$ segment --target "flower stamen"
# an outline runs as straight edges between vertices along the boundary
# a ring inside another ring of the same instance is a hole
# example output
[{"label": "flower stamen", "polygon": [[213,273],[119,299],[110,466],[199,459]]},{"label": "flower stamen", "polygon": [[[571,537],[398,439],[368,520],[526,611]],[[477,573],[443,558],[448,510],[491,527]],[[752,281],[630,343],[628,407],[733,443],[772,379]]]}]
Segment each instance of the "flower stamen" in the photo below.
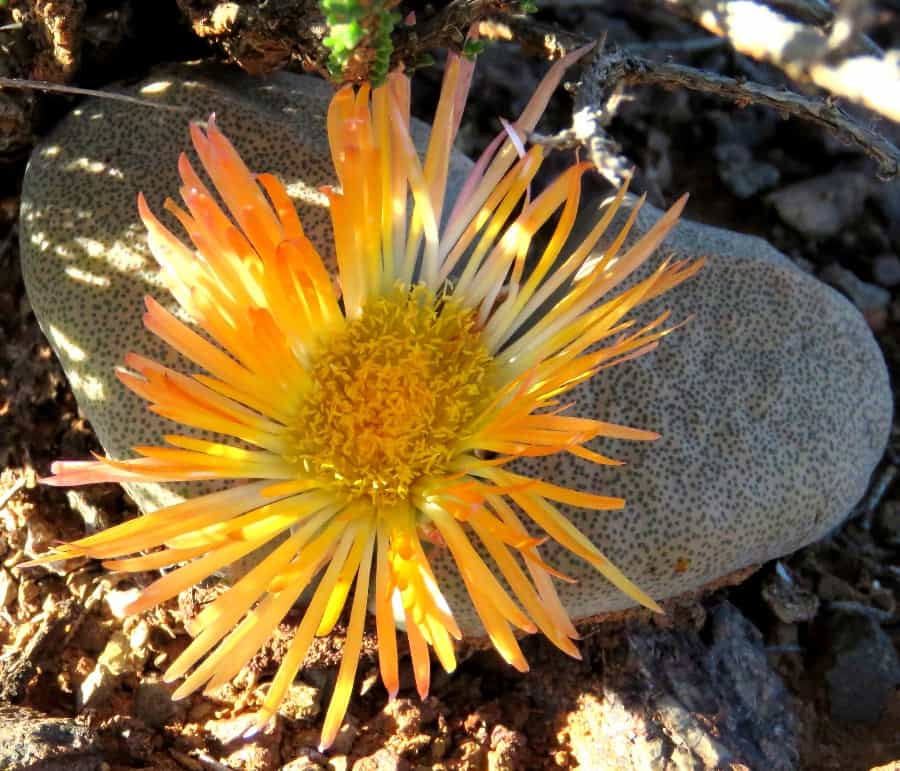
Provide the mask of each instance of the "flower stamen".
[{"label": "flower stamen", "polygon": [[400,287],[368,303],[359,317],[351,321],[310,359],[310,386],[297,411],[291,436],[299,455],[322,481],[344,489],[353,498],[366,496],[379,505],[409,499],[411,486],[420,478],[444,471],[453,458],[464,430],[491,396],[491,360],[476,326],[475,314],[450,297],[437,297],[424,286],[410,290]]}]

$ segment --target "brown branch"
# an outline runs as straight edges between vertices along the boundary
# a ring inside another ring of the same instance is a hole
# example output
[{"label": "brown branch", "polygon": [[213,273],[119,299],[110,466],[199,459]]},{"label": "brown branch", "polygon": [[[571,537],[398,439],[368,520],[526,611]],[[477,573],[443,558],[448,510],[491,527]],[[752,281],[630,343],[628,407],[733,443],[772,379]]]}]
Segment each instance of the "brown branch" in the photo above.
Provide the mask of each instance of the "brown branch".
[{"label": "brown branch", "polygon": [[[836,22],[852,20],[853,24],[847,42],[857,52],[863,52],[877,56],[881,56],[885,53],[872,39],[865,34],[856,17],[864,15],[859,13],[862,4],[868,4],[868,0],[857,0],[842,3],[837,14],[827,0],[762,0],[765,4],[777,12],[789,18],[816,26],[830,35]],[[690,12],[680,8],[680,3],[671,9],[689,20],[694,20]]]},{"label": "brown branch", "polygon": [[685,88],[727,98],[741,105],[752,104],[764,106],[813,123],[863,151],[877,162],[879,177],[888,178],[900,175],[900,150],[886,138],[856,121],[832,101],[803,96],[785,89],[777,89],[763,84],[733,78],[673,63],[653,61],[620,53],[595,56],[586,79],[584,104],[593,106],[604,105],[621,85],[654,85],[672,88]]},{"label": "brown branch", "polygon": [[[779,68],[794,80],[813,83],[832,94],[860,104],[895,121],[900,122],[900,52],[890,51],[885,55],[869,53],[835,59],[834,55],[846,47],[842,44],[857,39],[859,30],[852,30],[855,14],[850,12],[844,17],[835,17],[831,36],[815,25],[792,20],[770,7],[754,0],[663,0],[666,7],[688,17],[708,31],[729,41],[736,50],[757,60],[767,62]],[[843,31],[836,26],[839,19],[851,29]]]},{"label": "brown branch", "polygon": [[[305,69],[315,71],[329,79],[328,61],[329,52],[324,43],[329,31],[318,0],[282,0],[277,3],[261,3],[256,0],[176,0],[189,21],[195,33],[222,48],[229,57],[251,74],[264,74],[282,69],[292,62],[299,62]],[[469,27],[490,16],[514,14],[521,10],[521,2],[512,0],[453,0],[446,3],[426,3],[410,25],[400,22],[392,33],[393,50],[390,67],[412,68],[420,64],[430,52],[440,48],[459,49],[464,44]],[[349,66],[341,77],[348,82],[367,79],[377,52],[364,40],[356,50]]]},{"label": "brown branch", "polygon": [[187,108],[179,106],[163,104],[140,98],[114,92],[88,89],[45,81],[14,78],[0,77],[0,90],[6,88],[24,90],[33,90],[70,95],[87,96],[116,101],[157,109],[178,112],[185,112]]},{"label": "brown branch", "polygon": [[834,19],[834,10],[826,0],[771,0],[768,4],[781,12],[802,21],[813,23],[823,27],[829,24]]},{"label": "brown branch", "polygon": [[593,41],[581,35],[543,24],[528,17],[517,17],[504,16],[490,18],[478,24],[478,30],[481,37],[490,40],[499,40],[515,42],[530,55],[552,61],[561,58],[569,52]]},{"label": "brown branch", "polygon": [[[810,97],[747,80],[733,78],[682,65],[654,61],[623,52],[609,53],[598,52],[584,78],[578,101],[580,113],[573,128],[555,137],[559,142],[581,144],[597,150],[596,162],[613,163],[613,176],[623,165],[623,158],[610,153],[614,143],[601,129],[612,117],[611,99],[615,99],[626,85],[655,85],[673,88],[684,88],[725,98],[742,105],[756,104],[777,110],[781,113],[812,122],[847,143],[854,145],[877,162],[879,177],[890,178],[900,174],[900,151],[894,144],[841,109],[833,100]],[[569,50],[591,41],[565,32],[563,38],[554,30],[531,20],[516,19],[505,22],[510,29],[509,37],[520,40],[523,46],[531,50],[543,51],[548,58],[557,58]]]},{"label": "brown branch", "polygon": [[[855,0],[841,5],[837,14],[826,0],[766,0],[768,5],[783,14],[803,22],[811,23],[830,33],[836,21],[841,22],[862,10],[862,4],[868,5],[868,0]],[[853,19],[855,29],[851,29],[848,42],[859,50],[877,56],[882,56],[884,52],[871,38],[864,34],[863,27],[859,25],[859,18]],[[867,14],[859,14],[860,17]]]},{"label": "brown branch", "polygon": [[430,15],[417,14],[415,25],[410,27],[398,26],[393,35],[394,51],[391,63],[411,65],[416,63],[423,53],[439,48],[448,48],[458,49],[464,44],[469,27],[491,17],[514,13],[520,10],[521,3],[508,0],[453,0]]}]

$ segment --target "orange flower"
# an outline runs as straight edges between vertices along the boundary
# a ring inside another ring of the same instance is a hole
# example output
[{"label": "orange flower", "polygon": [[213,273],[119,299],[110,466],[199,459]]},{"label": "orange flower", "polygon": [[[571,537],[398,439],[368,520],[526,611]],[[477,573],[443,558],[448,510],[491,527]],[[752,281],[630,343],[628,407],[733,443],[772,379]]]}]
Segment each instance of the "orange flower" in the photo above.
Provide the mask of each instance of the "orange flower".
[{"label": "orange flower", "polygon": [[[471,62],[450,55],[427,153],[420,161],[409,133],[410,80],[395,73],[380,87],[343,88],[332,99],[327,125],[339,188],[328,188],[338,269],[336,282],[306,236],[284,187],[270,174],[252,175],[211,118],[206,127],[190,126],[194,147],[224,209],[182,154],[179,163],[185,209],[165,201],[194,244],[187,246],[153,215],[142,195],[137,203],[167,287],[201,333],[147,297],[145,326],[207,374],[185,375],[131,353],[118,377],[159,415],[216,436],[205,440],[177,433],[162,437],[168,446],[136,446],[137,459],[54,463],[51,485],[232,479],[246,482],[163,509],[59,548],[39,562],[88,555],[117,570],[138,571],[185,563],[154,582],[127,610],[135,613],[157,605],[271,541],[276,548],[197,616],[189,628],[195,639],[165,674],[167,681],[187,676],[174,696],[225,684],[253,656],[307,587],[315,587],[307,609],[264,700],[256,727],[272,718],[316,637],[331,633],[352,593],[344,654],[322,731],[322,748],[331,745],[346,713],[359,659],[369,597],[373,601],[381,676],[391,697],[399,691],[397,625],[405,626],[418,693],[428,694],[431,647],[447,672],[455,668],[454,644],[461,634],[428,562],[430,548],[449,548],[485,630],[502,657],[520,671],[528,668],[513,630],[542,633],[564,652],[577,657],[576,632],[554,589],[553,578],[567,579],[544,562],[524,519],[593,565],[632,599],[655,610],[659,608],[562,515],[556,503],[595,509],[621,509],[623,500],[525,477],[510,469],[517,458],[567,452],[597,464],[617,464],[586,446],[596,436],[649,441],[656,433],[568,415],[562,396],[604,367],[651,350],[665,333],[666,313],[640,329],[625,318],[630,310],[692,276],[700,263],[664,262],[652,275],[610,299],[606,297],[654,252],[683,209],[683,198],[631,248],[619,253],[636,212],[601,257],[591,254],[626,194],[622,188],[589,235],[561,260],[579,205],[580,179],[589,165],[577,163],[532,200],[528,188],[542,161],[543,147],[523,147],[566,67],[580,52],[555,65],[517,122],[507,127],[479,161],[441,228],[450,152],[471,77]],[[532,237],[559,211],[547,246],[529,262]],[[504,587],[473,546],[473,535],[483,544],[510,589]]]}]

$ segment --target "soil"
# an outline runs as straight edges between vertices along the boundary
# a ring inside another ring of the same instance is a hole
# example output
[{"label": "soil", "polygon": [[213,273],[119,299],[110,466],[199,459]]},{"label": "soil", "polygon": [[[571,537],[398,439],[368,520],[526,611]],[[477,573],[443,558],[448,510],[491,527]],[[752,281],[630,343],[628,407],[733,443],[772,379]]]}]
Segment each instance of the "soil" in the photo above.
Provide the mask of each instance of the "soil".
[{"label": "soil", "polygon": [[[137,617],[121,618],[116,611],[152,576],[109,574],[94,562],[25,570],[16,566],[53,545],[137,514],[126,496],[115,486],[60,490],[37,483],[56,457],[85,457],[99,448],[31,311],[18,268],[17,219],[21,180],[30,149],[78,99],[32,91],[1,90],[0,95],[0,534],[0,766],[12,769],[348,769],[713,768],[900,769],[900,703],[897,649],[900,644],[900,485],[895,482],[900,444],[898,426],[868,495],[838,533],[787,558],[764,566],[740,585],[672,602],[664,625],[639,614],[594,622],[584,628],[583,661],[568,660],[539,637],[523,641],[532,672],[521,676],[474,643],[454,676],[436,675],[430,698],[420,703],[410,682],[391,704],[378,683],[370,644],[360,669],[363,694],[353,700],[346,725],[327,757],[316,752],[322,696],[329,693],[343,633],[322,641],[271,730],[251,741],[239,739],[296,620],[289,616],[272,642],[232,683],[214,694],[173,702],[160,674],[189,641],[182,622],[215,586]],[[739,108],[708,96],[643,88],[633,91],[609,129],[650,186],[667,200],[689,189],[688,218],[763,236],[801,265],[835,282],[862,308],[884,350],[895,384],[900,381],[900,182],[877,182],[872,163],[810,125],[750,106]],[[113,80],[136,79],[160,61],[225,57],[228,49],[198,38],[173,1],[145,4],[125,0],[32,2],[19,4],[25,24],[17,28],[5,3],[0,1],[0,76],[42,78],[96,89]],[[608,32],[608,45],[639,46],[641,53],[782,86],[781,75],[717,45],[694,49],[677,43],[702,36],[698,30],[642,2],[581,2],[541,11],[540,21],[588,36]],[[495,133],[494,115],[515,115],[545,67],[510,44],[494,43],[481,55],[461,148],[473,153]],[[835,205],[842,227],[815,231],[814,213],[830,174],[850,193]],[[900,45],[900,17],[895,3],[877,3],[872,38],[885,47]],[[430,115],[441,71],[422,69],[416,95],[422,117]],[[572,102],[564,92],[554,100],[543,131],[566,128]],[[898,142],[900,128],[882,120],[877,127]],[[792,196],[773,196],[794,185]]]}]

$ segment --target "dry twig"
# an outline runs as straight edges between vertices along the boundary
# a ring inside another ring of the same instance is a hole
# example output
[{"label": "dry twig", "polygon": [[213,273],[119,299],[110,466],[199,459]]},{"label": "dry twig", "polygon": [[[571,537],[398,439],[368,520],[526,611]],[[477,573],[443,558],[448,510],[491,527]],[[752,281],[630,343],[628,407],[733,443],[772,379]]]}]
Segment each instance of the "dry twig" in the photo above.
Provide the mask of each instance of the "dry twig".
[{"label": "dry twig", "polygon": [[[857,12],[862,4],[868,5],[868,0],[854,0],[842,4],[837,15],[831,5],[825,0],[767,0],[766,4],[788,17],[802,22],[811,23],[818,26],[827,31],[832,28],[836,20],[840,23],[854,16],[860,16]],[[855,24],[851,35],[852,43],[862,51],[878,56],[884,55],[882,49]]]},{"label": "dry twig", "polygon": [[[556,146],[586,145],[602,174],[614,182],[619,182],[628,162],[616,152],[615,144],[603,129],[612,118],[625,85],[654,85],[672,88],[685,88],[726,98],[741,106],[758,105],[776,109],[781,113],[815,123],[844,142],[854,145],[877,162],[879,177],[888,178],[900,175],[900,149],[884,137],[845,112],[830,98],[821,99],[747,80],[733,78],[679,64],[653,61],[624,52],[604,53],[601,49],[595,56],[580,90],[572,128],[553,137],[535,137],[540,141]],[[529,20],[510,20],[509,38],[518,39],[531,48],[542,48],[549,58],[557,58],[571,48],[590,41],[568,34],[561,38],[554,31]]]},{"label": "dry twig", "polygon": [[[793,20],[757,0],[664,0],[665,6],[685,16],[715,35],[725,38],[736,50],[757,60],[767,62],[781,69],[794,80],[813,83],[832,94],[860,104],[895,121],[900,122],[900,51],[890,51],[884,54],[870,41],[864,45],[867,53],[859,55],[844,55],[846,48],[851,49],[862,40],[860,28],[866,16],[866,8],[858,2],[850,3],[846,11],[829,20],[831,30],[830,35],[817,25]],[[792,4],[811,8],[817,4],[792,0]]]},{"label": "dry twig", "polygon": [[729,77],[678,64],[654,61],[621,53],[595,56],[586,79],[587,90],[581,99],[584,108],[609,111],[608,105],[623,85],[654,85],[700,91],[729,99],[741,105],[753,104],[772,108],[784,114],[804,119],[820,126],[849,144],[854,145],[878,162],[878,173],[883,179],[900,175],[900,149],[884,137],[856,121],[831,100],[803,96],[785,89],[777,89],[763,84]]},{"label": "dry twig", "polygon": [[447,47],[458,49],[464,44],[469,27],[489,17],[517,12],[521,10],[521,3],[508,0],[452,0],[431,15],[417,14],[415,25],[409,27],[399,26],[393,34],[394,48],[392,63],[415,64],[422,54],[438,48]]},{"label": "dry twig", "polygon": [[179,106],[162,104],[148,100],[108,91],[103,91],[70,86],[46,81],[0,77],[0,88],[34,90],[71,95],[95,97],[108,100],[119,101],[141,106],[170,111],[182,112],[188,108]]}]

